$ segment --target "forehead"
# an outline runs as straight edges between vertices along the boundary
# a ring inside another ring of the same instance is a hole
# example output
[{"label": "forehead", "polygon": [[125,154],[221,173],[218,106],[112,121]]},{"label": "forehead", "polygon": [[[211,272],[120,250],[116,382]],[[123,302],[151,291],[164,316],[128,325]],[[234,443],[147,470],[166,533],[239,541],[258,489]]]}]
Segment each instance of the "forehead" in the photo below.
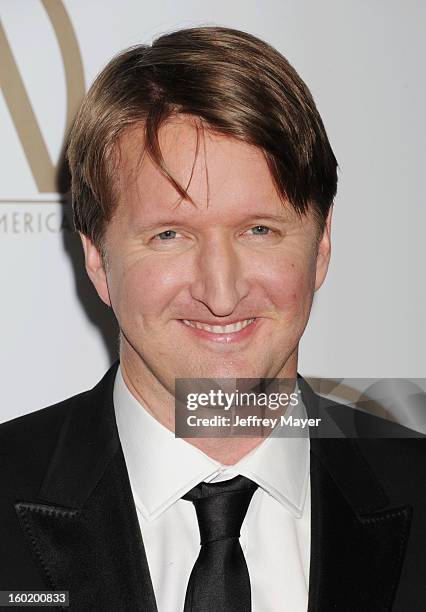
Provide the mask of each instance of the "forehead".
[{"label": "forehead", "polygon": [[[234,212],[259,213],[260,209],[271,214],[291,214],[289,205],[284,207],[276,188],[264,156],[261,150],[246,143],[199,126],[198,130],[194,120],[186,116],[178,116],[164,123],[158,132],[158,141],[165,166],[176,181],[183,187],[200,210],[209,210],[214,214],[226,214]],[[141,125],[124,134],[119,143],[119,205],[124,206],[129,214],[153,215],[162,210],[173,210],[182,199],[175,187],[164,175],[146,152],[144,144],[144,131]],[[176,209],[195,211],[187,201],[185,206]]]}]

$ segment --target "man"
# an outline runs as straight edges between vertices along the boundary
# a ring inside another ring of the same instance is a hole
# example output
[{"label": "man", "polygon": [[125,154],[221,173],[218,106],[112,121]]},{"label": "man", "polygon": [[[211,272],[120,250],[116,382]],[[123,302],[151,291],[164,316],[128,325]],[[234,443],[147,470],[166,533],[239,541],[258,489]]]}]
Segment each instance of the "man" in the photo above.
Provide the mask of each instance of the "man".
[{"label": "man", "polygon": [[314,293],[323,283],[329,262],[332,207],[337,185],[336,160],[307,86],[279,53],[251,35],[224,28],[209,27],[178,31],[120,54],[102,71],[86,97],[73,127],[68,152],[72,178],[74,220],[82,240],[87,272],[101,299],[113,309],[120,326],[120,359],[94,389],[1,426],[1,587],[8,590],[68,590],[72,610],[245,611],[421,611],[424,607],[425,528],[424,441],[408,430],[335,404],[321,402],[301,377],[296,380],[301,400],[294,409],[297,417],[318,417],[324,428],[293,438],[269,436],[175,438],[175,379],[297,379],[298,345],[308,320]]}]

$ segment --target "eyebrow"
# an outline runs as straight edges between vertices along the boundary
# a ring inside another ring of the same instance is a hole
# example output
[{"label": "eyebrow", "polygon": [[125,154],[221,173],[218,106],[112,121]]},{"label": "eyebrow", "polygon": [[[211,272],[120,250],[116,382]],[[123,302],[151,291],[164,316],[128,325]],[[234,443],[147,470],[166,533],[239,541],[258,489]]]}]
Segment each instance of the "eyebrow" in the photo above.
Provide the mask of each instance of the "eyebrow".
[{"label": "eyebrow", "polygon": [[[137,226],[138,231],[149,231],[156,228],[162,226],[187,224],[187,221],[180,220],[176,218],[167,218],[163,220],[159,219],[158,221],[148,224],[141,224]],[[251,220],[265,220],[274,221],[279,223],[288,222],[289,220],[289,216],[265,214],[252,214],[254,215],[249,215],[237,222],[238,224],[250,221]]]}]

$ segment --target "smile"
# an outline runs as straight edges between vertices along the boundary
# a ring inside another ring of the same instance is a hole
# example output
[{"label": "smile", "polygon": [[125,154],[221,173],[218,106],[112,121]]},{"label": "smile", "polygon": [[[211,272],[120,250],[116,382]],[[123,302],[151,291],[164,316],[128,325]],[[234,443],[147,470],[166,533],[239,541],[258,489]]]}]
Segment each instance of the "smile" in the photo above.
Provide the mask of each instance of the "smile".
[{"label": "smile", "polygon": [[179,322],[187,331],[191,335],[201,341],[207,341],[211,348],[214,344],[225,345],[232,345],[246,342],[252,337],[261,322],[261,318],[251,318],[245,320],[235,321],[226,325],[214,325],[204,322],[188,320],[179,320]]},{"label": "smile", "polygon": [[238,332],[254,322],[255,318],[247,319],[246,320],[240,321],[227,325],[223,326],[219,325],[210,325],[198,322],[198,321],[183,320],[183,323],[189,326],[197,329],[204,330],[211,333],[222,334],[226,333],[226,334]]}]

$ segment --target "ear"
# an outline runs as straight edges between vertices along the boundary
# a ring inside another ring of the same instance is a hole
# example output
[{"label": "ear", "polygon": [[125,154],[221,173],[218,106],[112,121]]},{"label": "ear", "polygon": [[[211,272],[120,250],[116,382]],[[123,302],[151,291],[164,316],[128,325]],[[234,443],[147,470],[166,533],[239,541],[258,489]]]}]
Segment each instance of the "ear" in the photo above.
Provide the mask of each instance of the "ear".
[{"label": "ear", "polygon": [[333,209],[333,204],[330,208],[322,235],[319,241],[316,264],[315,292],[320,288],[324,281],[326,276],[329,264],[331,252],[331,225]]},{"label": "ear", "polygon": [[87,273],[101,299],[107,306],[111,306],[106,273],[101,254],[89,237],[79,232],[84,252],[85,260],[85,265]]}]

